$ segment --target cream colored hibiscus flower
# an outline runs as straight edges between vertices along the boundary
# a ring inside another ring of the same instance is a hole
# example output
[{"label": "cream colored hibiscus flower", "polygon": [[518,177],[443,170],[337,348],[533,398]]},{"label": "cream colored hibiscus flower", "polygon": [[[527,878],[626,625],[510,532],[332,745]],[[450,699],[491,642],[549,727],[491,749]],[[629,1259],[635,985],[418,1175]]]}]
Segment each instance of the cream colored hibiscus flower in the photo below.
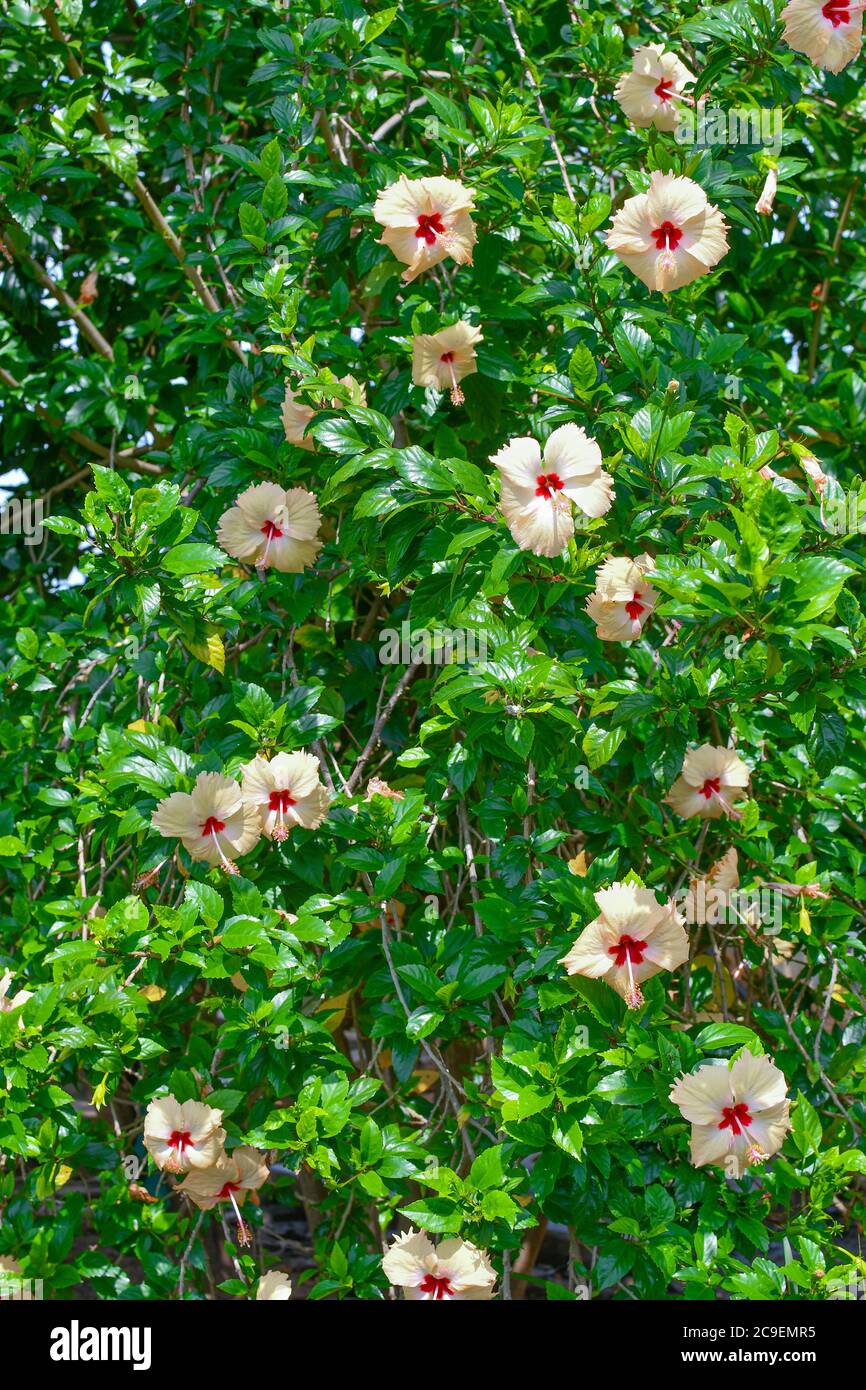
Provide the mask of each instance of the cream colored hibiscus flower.
[{"label": "cream colored hibiscus flower", "polygon": [[256,1296],[256,1301],[269,1300],[285,1301],[291,1299],[292,1289],[292,1283],[290,1277],[282,1271],[272,1271],[260,1277],[257,1287]]},{"label": "cream colored hibiscus flower", "polygon": [[32,991],[20,989],[9,997],[9,991],[13,977],[11,971],[6,971],[0,978],[0,1012],[9,1012],[24,1005],[32,996]]},{"label": "cream colored hibiscus flower", "polygon": [[736,819],[740,814],[734,803],[742,797],[749,781],[749,771],[739,755],[732,749],[704,744],[687,752],[680,775],[671,788],[665,800],[683,818],[698,816],[704,819],[716,819],[726,814]]},{"label": "cream colored hibiscus flower", "polygon": [[658,595],[644,577],[653,565],[651,557],[646,553],[633,560],[627,557],[610,557],[597,571],[595,592],[588,597],[585,610],[596,625],[597,636],[604,641],[629,642],[639,637],[646,622],[658,602]]},{"label": "cream colored hibiscus flower", "polygon": [[686,86],[695,81],[694,76],[674,53],[666,51],[661,44],[647,44],[636,49],[632,56],[632,70],[619,78],[614,95],[626,115],[634,125],[643,128],[652,125],[661,130],[673,132],[678,122],[681,96]]},{"label": "cream colored hibiscus flower", "polygon": [[847,66],[860,52],[862,44],[863,5],[856,0],[851,5],[843,0],[791,0],[780,13],[784,24],[783,38],[792,49],[805,54],[816,64],[836,74]]},{"label": "cream colored hibiscus flower", "polygon": [[732,919],[732,895],[739,885],[738,856],[737,850],[732,847],[713,865],[705,876],[691,879],[683,903],[683,914],[687,923],[696,925],[707,924],[714,926],[723,924]]},{"label": "cream colored hibiscus flower", "polygon": [[279,753],[269,760],[259,756],[241,768],[244,803],[258,816],[262,831],[268,838],[280,841],[286,838],[294,824],[311,830],[320,825],[330,807],[328,793],[320,781],[320,766],[317,757],[305,752]]},{"label": "cream colored hibiscus flower", "polygon": [[299,573],[314,563],[323,543],[317,538],[321,520],[315,495],[302,488],[283,489],[270,481],[249,486],[237,499],[236,504],[225,512],[218,523],[217,542],[227,554],[262,570],[272,567],[282,572]]},{"label": "cream colored hibiscus flower", "polygon": [[712,1165],[722,1167],[732,1176],[740,1176],[747,1166],[764,1161],[780,1149],[789,1128],[789,1106],[785,1076],[769,1058],[745,1052],[730,1065],[710,1063],[702,1064],[694,1073],[680,1077],[671,1089],[670,1100],[679,1107],[684,1118],[692,1124],[691,1155],[694,1166]]},{"label": "cream colored hibiscus flower", "polygon": [[471,264],[473,246],[476,240],[476,231],[470,213],[474,207],[474,190],[466,187],[458,180],[442,177],[411,179],[402,177],[378,194],[373,210],[374,219],[384,228],[381,240],[407,268],[402,274],[403,281],[408,284],[424,271],[450,256],[457,264]]},{"label": "cream colored hibiscus flower", "polygon": [[172,1173],[183,1173],[195,1169],[209,1169],[215,1164],[223,1151],[225,1132],[221,1127],[222,1111],[203,1103],[190,1100],[180,1103],[171,1095],[150,1101],[146,1111],[144,1129],[144,1145],[160,1169]]},{"label": "cream colored hibiscus flower", "polygon": [[152,824],[163,836],[179,838],[193,859],[222,866],[228,873],[238,874],[233,861],[249,852],[260,838],[261,832],[258,817],[253,809],[245,804],[240,787],[235,781],[218,773],[203,773],[198,776],[192,794],[176,792],[159,802],[152,815]]},{"label": "cream colored hibiscus flower", "polygon": [[469,1242],[456,1238],[445,1239],[436,1247],[427,1235],[410,1229],[406,1234],[397,1236],[381,1262],[389,1283],[403,1288],[405,1299],[423,1301],[492,1300],[496,1276],[487,1254]]},{"label": "cream colored hibiscus flower", "polygon": [[652,173],[649,191],[629,198],[614,218],[606,239],[608,246],[649,289],[667,293],[690,283],[713,268],[728,251],[726,222],[717,208],[709,203],[703,190],[689,178],[656,172]]},{"label": "cream colored hibiscus flower", "polygon": [[502,511],[512,535],[519,547],[551,558],[561,553],[574,533],[572,505],[585,515],[598,518],[610,509],[614,495],[612,477],[602,469],[602,457],[598,444],[578,425],[566,424],[553,431],[542,452],[538,443],[530,437],[513,439],[490,458],[500,472]]},{"label": "cream colored hibiscus flower", "polygon": [[443,390],[449,388],[453,405],[463,404],[464,396],[457,383],[466,376],[477,372],[475,346],[482,338],[481,330],[462,320],[433,334],[416,335],[413,339],[413,382],[417,385]]},{"label": "cream colored hibiscus flower", "polygon": [[[307,428],[317,412],[314,408],[303,402],[287,383],[281,410],[281,415],[285,436],[287,441],[309,451],[314,451],[316,447],[315,441],[312,436],[306,433]],[[367,402],[365,386],[349,374],[339,379],[340,384],[348,388],[354,405],[365,407]],[[343,402],[336,398],[330,398],[329,403],[333,409],[339,410]]]},{"label": "cream colored hibiscus flower", "polygon": [[250,1146],[241,1146],[229,1154],[223,1153],[212,1167],[192,1172],[176,1190],[188,1196],[200,1210],[211,1210],[221,1201],[230,1200],[236,1214],[239,1245],[250,1245],[252,1236],[241,1215],[240,1207],[244,1202],[248,1191],[260,1188],[270,1175],[262,1153]]},{"label": "cream colored hibiscus flower", "polygon": [[600,914],[585,927],[568,953],[560,960],[569,975],[580,974],[588,978],[602,979],[621,995],[630,1009],[638,1008],[645,1002],[639,984],[665,970],[670,971],[687,961],[689,952],[688,940],[673,898],[665,904],[660,904],[651,890],[632,883],[618,882],[594,894]]}]

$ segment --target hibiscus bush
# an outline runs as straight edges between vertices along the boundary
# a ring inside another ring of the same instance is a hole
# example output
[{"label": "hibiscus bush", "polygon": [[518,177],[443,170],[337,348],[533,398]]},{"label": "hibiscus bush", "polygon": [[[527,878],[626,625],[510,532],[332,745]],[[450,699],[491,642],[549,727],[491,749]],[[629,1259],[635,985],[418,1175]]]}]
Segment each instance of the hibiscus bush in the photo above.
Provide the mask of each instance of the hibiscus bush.
[{"label": "hibiscus bush", "polygon": [[241,0],[179,5],[173,0],[15,0],[5,9],[0,173],[0,409],[2,413],[2,864],[9,887],[0,922],[0,1267],[56,1298],[649,1299],[821,1299],[861,1292],[866,1120],[863,512],[857,449],[866,411],[862,357],[866,248],[857,208],[864,161],[860,7],[809,0],[621,5]]}]

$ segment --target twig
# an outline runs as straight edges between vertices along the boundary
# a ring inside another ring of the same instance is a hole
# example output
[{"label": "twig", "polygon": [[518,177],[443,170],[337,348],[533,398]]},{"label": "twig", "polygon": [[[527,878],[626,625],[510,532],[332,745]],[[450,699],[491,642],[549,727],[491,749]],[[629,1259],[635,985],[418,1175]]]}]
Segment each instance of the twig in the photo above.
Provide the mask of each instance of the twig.
[{"label": "twig", "polygon": [[[775,1001],[785,1023],[787,1032],[809,1068],[813,1065],[813,1060],[809,1055],[793,1028],[792,1022],[782,1000],[774,967],[772,961],[771,952],[767,948],[766,955]],[[862,1132],[840,1099],[822,1068],[818,1065],[819,1075],[836,1108],[858,1137]]]},{"label": "twig", "polygon": [[[24,409],[31,410],[52,432],[63,432],[67,437],[103,460],[111,459],[111,450],[78,430],[67,430],[62,419],[54,416],[38,402],[31,407],[23,400]],[[130,447],[114,454],[113,461],[115,466],[161,477],[164,471],[158,464],[148,462],[139,457],[137,447]],[[23,391],[23,387],[10,372],[0,366],[0,382],[10,390]],[[64,480],[50,488],[46,496],[65,489],[84,475],[76,474],[73,478]]]},{"label": "twig", "polygon": [[10,247],[14,255],[26,264],[36,279],[65,310],[68,317],[74,321],[83,335],[100,355],[112,363],[114,359],[113,348],[89,317],[72,298],[65,289],[58,285],[46,269],[28,252]]},{"label": "twig", "polygon": [[814,1050],[814,1057],[816,1064],[820,1065],[820,1048],[822,1037],[829,1013],[838,973],[838,962],[832,957],[832,970],[816,1035]]},{"label": "twig", "polygon": [[808,361],[808,375],[810,380],[814,378],[816,367],[822,316],[829,297],[830,281],[830,272],[837,258],[842,236],[851,208],[859,180],[855,176],[850,185],[831,247],[830,258],[827,268],[827,273],[822,283],[818,298],[812,329]]},{"label": "twig", "polygon": [[[141,178],[136,176],[131,186],[133,191],[149,220],[169,247],[201,303],[212,313],[221,315],[223,311],[213,293],[204,281],[198,268],[188,262],[182,243],[165,218],[155,200]],[[68,45],[50,5],[42,11],[52,37],[65,47],[67,68],[76,81],[86,75]],[[91,108],[90,114],[98,130],[108,140],[114,138],[109,124],[98,104]],[[247,364],[247,355],[238,343],[227,335],[225,340],[227,345],[243,363]]]},{"label": "twig", "polygon": [[422,662],[420,658],[413,659],[399,680],[389,700],[376,718],[373,729],[368,740],[346,782],[346,791],[351,794],[359,782],[365,767],[380,741],[382,732],[403,692],[413,678]]},{"label": "twig", "polygon": [[557,161],[568,198],[573,203],[577,202],[569,179],[564,159],[554,133],[543,102],[539,85],[535,77],[515,26],[513,18],[504,0],[498,0],[500,9],[506,21],[515,48],[521,60],[526,78],[534,93],[539,113],[548,132],[550,143]]}]

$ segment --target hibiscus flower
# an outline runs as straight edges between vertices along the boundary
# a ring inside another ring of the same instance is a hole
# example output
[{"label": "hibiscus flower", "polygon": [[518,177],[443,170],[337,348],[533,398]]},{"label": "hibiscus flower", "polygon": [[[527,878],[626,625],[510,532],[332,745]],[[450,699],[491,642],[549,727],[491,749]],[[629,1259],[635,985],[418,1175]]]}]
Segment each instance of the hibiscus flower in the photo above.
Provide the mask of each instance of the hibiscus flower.
[{"label": "hibiscus flower", "polygon": [[474,207],[474,190],[466,187],[458,180],[442,177],[429,177],[411,180],[403,176],[378,194],[373,210],[374,219],[385,229],[380,239],[407,268],[402,274],[403,281],[408,284],[423,272],[450,256],[457,264],[471,264],[476,232],[470,213]]},{"label": "hibiscus flower", "polygon": [[694,82],[694,76],[675,54],[668,52],[659,44],[647,44],[636,49],[632,56],[632,70],[620,77],[613,94],[626,115],[635,126],[644,128],[652,125],[661,130],[673,131],[678,123],[680,99],[686,85]]},{"label": "hibiscus flower", "polygon": [[513,439],[490,458],[500,472],[502,510],[512,536],[521,549],[528,549],[538,555],[553,557],[560,553],[574,534],[572,503],[586,516],[599,517],[609,510],[614,496],[612,477],[602,470],[602,456],[598,444],[576,424],[565,424],[552,432],[542,452],[538,443],[531,437]]},{"label": "hibiscus flower", "polygon": [[462,320],[434,334],[416,335],[413,339],[413,382],[417,385],[443,390],[449,388],[453,405],[463,404],[464,396],[457,383],[464,377],[477,371],[475,344],[482,340],[481,330]]},{"label": "hibiscus flower", "polygon": [[771,215],[777,190],[778,177],[775,169],[770,169],[767,173],[763,187],[755,206],[755,211],[762,215]]},{"label": "hibiscus flower", "polygon": [[780,13],[784,23],[783,38],[792,49],[805,54],[816,64],[834,73],[839,72],[858,56],[862,43],[863,5],[856,0],[851,4],[839,0],[791,0]]},{"label": "hibiscus flower", "polygon": [[728,921],[731,915],[731,894],[739,887],[738,854],[736,848],[730,848],[710,869],[705,876],[691,879],[683,903],[683,913],[688,924],[717,926]]},{"label": "hibiscus flower", "polygon": [[596,625],[597,636],[604,641],[629,642],[640,636],[644,625],[658,602],[658,594],[644,578],[645,573],[652,568],[652,558],[645,553],[633,560],[627,557],[610,557],[597,571],[595,592],[588,597],[585,610]]},{"label": "hibiscus flower", "polygon": [[662,905],[650,889],[631,883],[618,882],[594,894],[600,914],[585,927],[568,953],[560,960],[569,975],[580,974],[588,978],[602,979],[622,996],[630,1009],[638,1008],[645,1002],[639,984],[665,970],[673,970],[688,959],[689,943],[673,899]]},{"label": "hibiscus flower", "polygon": [[223,1151],[225,1132],[221,1127],[222,1111],[203,1103],[191,1100],[180,1103],[172,1095],[150,1101],[146,1111],[144,1129],[144,1145],[160,1169],[172,1173],[184,1173],[194,1169],[209,1169],[215,1164]]},{"label": "hibiscus flower", "polygon": [[263,570],[272,567],[282,572],[299,573],[314,563],[322,544],[318,537],[321,520],[315,496],[304,488],[283,489],[270,481],[249,486],[238,498],[235,505],[222,514],[217,528],[217,542],[227,554]]},{"label": "hibiscus flower", "polygon": [[203,773],[198,776],[192,793],[175,792],[159,802],[152,815],[152,824],[165,838],[178,837],[193,859],[205,861],[213,866],[220,865],[232,875],[238,872],[233,861],[249,852],[260,838],[261,830],[255,810],[245,804],[240,786],[233,780],[218,773]]},{"label": "hibiscus flower", "polygon": [[733,749],[705,744],[686,753],[680,777],[674,783],[665,799],[680,816],[687,818],[698,816],[704,819],[716,819],[726,814],[738,819],[740,814],[734,803],[742,797],[749,781],[749,769]]},{"label": "hibiscus flower", "polygon": [[[281,410],[281,415],[286,441],[312,452],[316,447],[315,440],[305,431],[317,412],[314,408],[303,402],[287,383]],[[366,406],[366,388],[349,374],[339,379],[340,384],[348,388],[351,393],[353,405]],[[331,398],[329,404],[338,411],[343,403],[338,398]]]},{"label": "hibiscus flower", "polygon": [[271,760],[259,756],[241,768],[244,803],[258,816],[262,832],[269,838],[279,841],[284,840],[294,824],[313,829],[320,825],[329,808],[329,797],[319,778],[320,766],[317,757],[305,752],[277,753]]},{"label": "hibiscus flower", "polygon": [[767,1056],[745,1052],[730,1065],[711,1063],[702,1064],[694,1073],[680,1077],[670,1091],[670,1099],[692,1125],[691,1158],[695,1166],[712,1165],[722,1167],[733,1176],[740,1176],[747,1166],[764,1161],[780,1149],[790,1125],[785,1075]]},{"label": "hibiscus flower", "polygon": [[[11,971],[6,971],[0,978],[0,1012],[9,1012],[24,1005],[32,996],[32,992],[24,989],[20,989],[10,997],[8,993],[13,977]],[[23,1019],[21,1023],[23,1028]]]},{"label": "hibiscus flower", "polygon": [[189,1197],[200,1210],[211,1210],[221,1201],[230,1200],[237,1218],[237,1231],[239,1245],[251,1244],[251,1233],[241,1217],[240,1206],[244,1203],[247,1191],[259,1188],[268,1178],[269,1170],[261,1153],[253,1147],[241,1146],[229,1154],[223,1153],[211,1168],[193,1171],[177,1189]]},{"label": "hibiscus flower", "polygon": [[458,1238],[445,1239],[436,1247],[427,1235],[410,1229],[407,1233],[397,1236],[382,1260],[383,1270],[392,1285],[403,1287],[405,1299],[422,1301],[455,1300],[492,1300],[496,1276],[487,1254],[469,1242]]},{"label": "hibiscus flower", "polygon": [[657,171],[652,172],[649,192],[630,197],[615,216],[607,237],[607,245],[650,289],[667,293],[690,283],[707,272],[721,260],[728,250],[726,222],[717,208],[709,203],[703,190],[691,179]]},{"label": "hibiscus flower", "polygon": [[256,1301],[269,1300],[287,1300],[291,1298],[292,1286],[290,1277],[282,1271],[272,1271],[260,1277],[257,1287],[256,1296]]}]

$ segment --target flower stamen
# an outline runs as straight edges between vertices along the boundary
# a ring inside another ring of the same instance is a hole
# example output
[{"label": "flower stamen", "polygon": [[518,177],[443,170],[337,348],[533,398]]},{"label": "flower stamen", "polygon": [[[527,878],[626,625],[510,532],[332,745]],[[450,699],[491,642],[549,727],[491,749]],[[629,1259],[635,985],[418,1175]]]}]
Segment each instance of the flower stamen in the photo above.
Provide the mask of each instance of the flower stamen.
[{"label": "flower stamen", "polygon": [[458,406],[463,404],[465,399],[464,394],[460,388],[457,379],[454,368],[454,353],[449,351],[441,355],[440,359],[448,368],[452,384],[450,396],[453,405]]},{"label": "flower stamen", "polygon": [[225,871],[231,875],[237,875],[239,872],[236,866],[226,856],[219,841],[219,833],[225,831],[225,824],[211,815],[202,827],[202,834],[211,838]]},{"label": "flower stamen", "polygon": [[421,1291],[429,1296],[434,1300],[440,1300],[454,1297],[454,1291],[449,1280],[446,1276],[428,1273],[418,1286]]},{"label": "flower stamen", "polygon": [[548,474],[538,474],[536,481],[536,496],[542,497],[548,500],[552,500],[553,492],[562,490],[564,485],[557,473],[552,472]]},{"label": "flower stamen", "polygon": [[443,235],[446,230],[439,213],[435,212],[431,214],[419,214],[415,234],[416,238],[424,240],[427,245],[434,245],[438,236]]}]

